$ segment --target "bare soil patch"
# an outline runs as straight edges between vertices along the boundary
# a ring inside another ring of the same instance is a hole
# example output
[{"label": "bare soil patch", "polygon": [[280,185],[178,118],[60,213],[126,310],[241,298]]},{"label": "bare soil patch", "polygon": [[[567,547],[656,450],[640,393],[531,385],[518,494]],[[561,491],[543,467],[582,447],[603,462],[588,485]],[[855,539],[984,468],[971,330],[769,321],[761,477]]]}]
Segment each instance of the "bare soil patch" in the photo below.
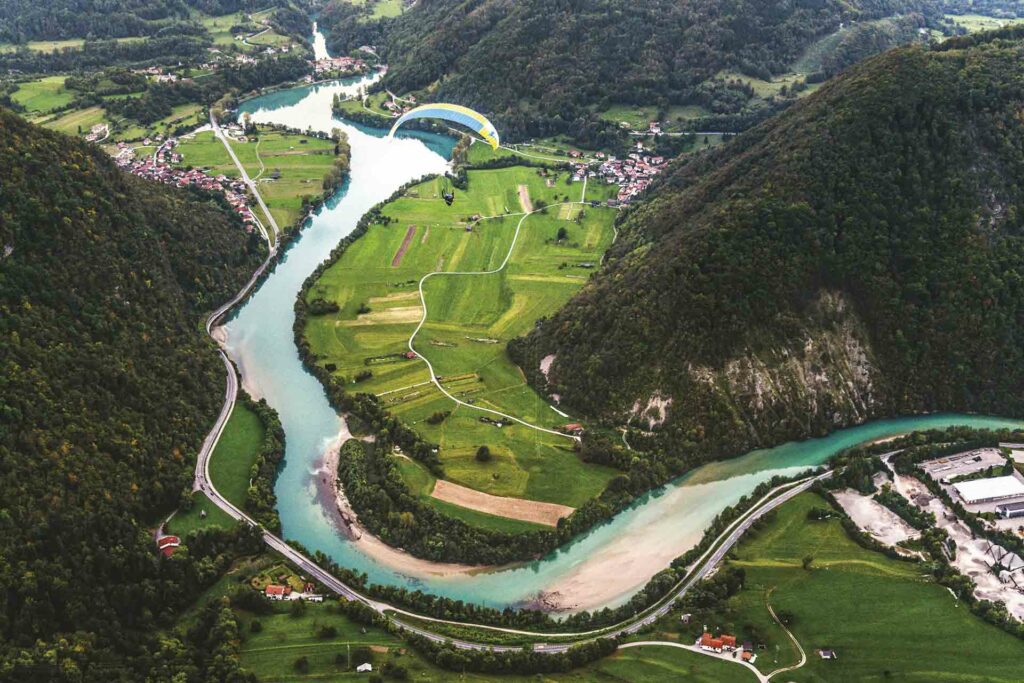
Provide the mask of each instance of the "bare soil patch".
[{"label": "bare soil patch", "polygon": [[448,481],[438,480],[431,494],[433,498],[481,512],[495,515],[555,527],[560,518],[569,516],[574,510],[572,507],[551,503],[496,496],[480,492]]},{"label": "bare soil patch", "polygon": [[529,190],[528,186],[524,184],[520,184],[518,187],[518,194],[522,207],[525,212],[533,212],[533,206],[529,194]]},{"label": "bare soil patch", "polygon": [[423,310],[420,305],[415,306],[393,307],[358,315],[355,320],[341,321],[342,325],[349,327],[385,324],[398,324],[418,322],[422,318]]},{"label": "bare soil patch", "polygon": [[893,512],[870,497],[862,495],[852,489],[847,489],[840,491],[835,491],[833,495],[853,521],[862,529],[874,536],[887,545],[894,546],[902,541],[920,536],[919,532],[911,527]]},{"label": "bare soil patch", "polygon": [[393,258],[391,265],[393,267],[398,267],[403,257],[411,243],[416,231],[416,225],[410,225],[407,230],[406,234],[401,245]]}]

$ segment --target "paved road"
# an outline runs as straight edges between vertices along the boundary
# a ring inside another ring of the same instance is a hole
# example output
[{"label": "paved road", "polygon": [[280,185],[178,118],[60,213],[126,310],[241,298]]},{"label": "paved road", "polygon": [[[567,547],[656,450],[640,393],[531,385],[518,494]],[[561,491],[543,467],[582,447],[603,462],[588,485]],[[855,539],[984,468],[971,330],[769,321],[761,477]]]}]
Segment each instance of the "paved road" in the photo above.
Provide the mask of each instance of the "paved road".
[{"label": "paved road", "polygon": [[[273,229],[276,237],[281,235],[281,231],[274,217],[266,205],[255,183],[249,176],[246,170],[237,157],[226,136],[217,121],[212,111],[210,114],[210,124],[215,135],[222,143],[238,169],[242,180],[249,188]],[[261,224],[260,228],[264,233],[264,238],[271,241]]]}]

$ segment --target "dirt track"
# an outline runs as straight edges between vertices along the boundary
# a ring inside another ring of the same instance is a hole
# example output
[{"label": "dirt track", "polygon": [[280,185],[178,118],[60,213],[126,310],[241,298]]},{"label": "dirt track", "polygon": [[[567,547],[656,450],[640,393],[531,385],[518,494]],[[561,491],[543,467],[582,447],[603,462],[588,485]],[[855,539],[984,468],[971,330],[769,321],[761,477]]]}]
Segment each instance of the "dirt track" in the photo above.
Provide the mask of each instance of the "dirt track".
[{"label": "dirt track", "polygon": [[408,249],[416,232],[416,225],[410,225],[401,245],[393,258],[391,265],[393,267],[398,267],[404,255]]},{"label": "dirt track", "polygon": [[521,499],[495,496],[477,491],[443,480],[438,480],[431,495],[433,498],[485,513],[555,527],[559,518],[569,516],[575,508],[562,505]]},{"label": "dirt track", "polygon": [[528,186],[524,184],[520,184],[518,187],[518,194],[523,210],[528,213],[534,210],[530,196]]}]

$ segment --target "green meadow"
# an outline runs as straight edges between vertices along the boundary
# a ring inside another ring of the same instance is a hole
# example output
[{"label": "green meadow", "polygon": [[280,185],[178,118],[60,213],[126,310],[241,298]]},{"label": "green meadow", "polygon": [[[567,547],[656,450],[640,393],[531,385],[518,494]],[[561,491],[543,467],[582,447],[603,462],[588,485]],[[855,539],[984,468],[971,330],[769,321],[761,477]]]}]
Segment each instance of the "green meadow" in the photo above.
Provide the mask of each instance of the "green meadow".
[{"label": "green meadow", "polygon": [[[251,178],[257,182],[261,194],[281,228],[286,230],[296,223],[302,214],[303,197],[315,198],[323,192],[322,180],[334,165],[334,142],[313,137],[270,130],[260,130],[257,141],[231,142],[232,147]],[[229,177],[237,177],[239,173],[223,146],[211,131],[204,131],[189,139],[182,139],[177,150],[184,156],[180,165],[201,168],[213,174],[223,174]]]},{"label": "green meadow", "polygon": [[[429,315],[414,342],[416,350],[432,363],[446,391],[469,404],[500,411],[552,430],[573,420],[558,414],[547,399],[536,394],[506,352],[507,341],[527,332],[538,318],[555,313],[586,281],[613,238],[613,209],[557,205],[580,199],[582,183],[566,184],[566,171],[513,167],[489,170],[469,170],[468,191],[455,190],[456,202],[449,208],[441,198],[444,180],[433,179],[413,187],[382,210],[391,223],[374,225],[309,289],[308,300],[322,298],[337,303],[340,313],[309,317],[306,334],[321,362],[352,383],[351,390],[377,393],[383,404],[430,441],[439,444],[448,480],[488,493],[577,506],[601,491],[614,472],[610,469],[581,463],[568,438],[513,423],[498,427],[479,418],[496,416],[454,403],[429,382],[429,372],[422,360],[404,358],[409,338],[423,315],[416,283],[427,273],[441,271],[425,281],[423,289]],[[521,219],[521,229],[505,270],[493,274],[457,275],[451,273],[491,271],[502,265]],[[522,218],[521,185],[534,209],[546,204],[545,211]],[[478,463],[473,455],[482,444],[491,448],[491,462]],[[435,425],[427,419],[444,410],[452,414]]]},{"label": "green meadow", "polygon": [[[191,532],[200,528],[218,527],[225,529],[231,529],[237,522],[225,512],[218,508],[201,490],[192,494],[192,506],[188,511],[178,510],[165,526],[165,532],[183,537]],[[205,518],[203,512],[207,513]]]},{"label": "green meadow", "polygon": [[107,122],[105,111],[99,106],[93,106],[83,109],[77,109],[51,119],[42,122],[42,126],[70,135],[87,134],[94,125]]},{"label": "green meadow", "polygon": [[74,93],[64,88],[66,76],[49,76],[35,80],[22,83],[10,98],[16,103],[24,106],[29,115],[45,113],[67,105],[74,99]]},{"label": "green meadow", "polygon": [[[932,581],[923,565],[893,560],[854,544],[837,520],[808,521],[808,510],[829,505],[814,493],[804,493],[781,507],[767,526],[752,533],[731,555],[731,564],[746,571],[745,587],[728,602],[728,608],[718,615],[696,614],[699,621],[746,639],[768,644],[755,663],[764,673],[799,662],[799,654],[766,609],[769,603],[778,614],[790,614],[789,627],[807,654],[807,665],[785,674],[783,680],[798,682],[913,681],[1020,681],[1023,646],[1019,640],[976,617],[945,588]],[[822,660],[814,650],[831,647],[838,653],[838,660]],[[809,570],[803,568],[803,557],[814,558]],[[696,631],[681,638],[696,637]]]},{"label": "green meadow", "polygon": [[236,403],[233,410],[209,462],[210,477],[214,486],[226,498],[237,507],[244,508],[251,469],[259,454],[264,440],[264,429],[258,415],[241,403]]},{"label": "green meadow", "polygon": [[[538,674],[533,676],[459,673],[441,669],[425,659],[398,637],[377,627],[360,625],[346,616],[331,597],[324,604],[309,603],[298,613],[293,613],[291,603],[274,603],[271,613],[257,615],[235,608],[240,633],[239,652],[242,666],[262,681],[334,681],[367,680],[367,674],[357,674],[354,668],[367,661],[378,673],[385,664],[405,669],[408,680],[435,682],[458,680],[471,682],[486,681],[570,683],[599,680],[653,683],[668,680],[679,680],[691,683],[747,683],[755,679],[747,670],[729,663],[674,648],[662,647],[640,647],[621,650],[606,658],[565,674]],[[182,619],[182,626],[193,621],[199,607],[230,592],[233,586],[246,584],[241,579],[273,561],[266,556],[243,562],[201,597],[194,609]],[[296,662],[304,658],[302,667]]]},{"label": "green meadow", "polygon": [[[477,527],[512,533],[519,533],[546,529],[547,527],[529,522],[499,516],[476,511],[430,497],[436,479],[427,469],[415,461],[403,457],[398,463],[403,479],[413,493],[423,501],[446,515],[457,518]],[[477,463],[479,470],[488,471],[495,462],[484,464]]]}]

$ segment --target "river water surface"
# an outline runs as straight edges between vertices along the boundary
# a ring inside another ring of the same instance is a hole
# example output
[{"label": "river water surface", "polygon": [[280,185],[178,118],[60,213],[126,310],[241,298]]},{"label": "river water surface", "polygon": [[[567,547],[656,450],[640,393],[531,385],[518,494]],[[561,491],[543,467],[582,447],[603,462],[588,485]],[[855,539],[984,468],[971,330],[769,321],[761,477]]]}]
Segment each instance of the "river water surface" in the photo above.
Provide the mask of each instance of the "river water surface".
[{"label": "river water surface", "polygon": [[455,140],[425,133],[389,141],[383,132],[332,119],[331,102],[334,93],[353,93],[371,80],[367,77],[277,92],[244,103],[241,113],[249,112],[254,120],[325,132],[339,126],[348,133],[352,149],[351,177],[336,195],[308,221],[303,231],[259,289],[227,324],[228,351],[242,371],[244,386],[256,397],[264,397],[279,414],[286,434],[286,458],[275,489],[285,538],[298,540],[310,550],[322,550],[342,566],[368,573],[371,582],[406,586],[495,607],[528,603],[543,594],[547,603],[569,611],[620,605],[651,577],[692,546],[715,515],[772,476],[794,474],[852,445],[917,429],[963,424],[978,427],[1022,426],[1020,421],[975,416],[943,414],[883,420],[835,432],[830,436],[753,452],[729,461],[704,466],[643,497],[616,518],[540,560],[513,567],[470,574],[411,566],[404,562],[373,557],[338,531],[333,514],[317,494],[318,472],[326,447],[345,427],[330,406],[320,385],[302,366],[293,339],[293,303],[304,280],[373,205],[387,198],[404,183],[429,173],[444,172]]}]

